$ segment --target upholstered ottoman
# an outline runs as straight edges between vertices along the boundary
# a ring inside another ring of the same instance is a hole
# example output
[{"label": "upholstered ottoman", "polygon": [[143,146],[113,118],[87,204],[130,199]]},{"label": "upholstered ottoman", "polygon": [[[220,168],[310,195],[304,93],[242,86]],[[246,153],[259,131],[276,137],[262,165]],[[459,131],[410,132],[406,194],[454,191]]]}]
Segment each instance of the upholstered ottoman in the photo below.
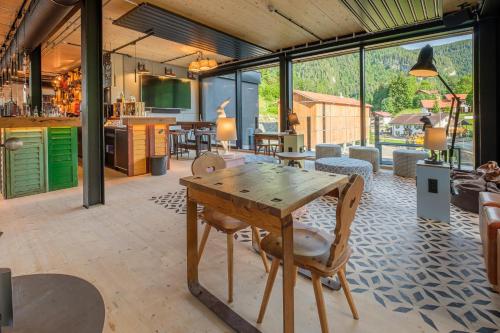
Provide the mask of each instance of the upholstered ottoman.
[{"label": "upholstered ottoman", "polygon": [[317,144],[315,147],[316,155],[316,159],[318,159],[328,157],[340,157],[342,153],[342,149],[340,145],[334,144]]},{"label": "upholstered ottoman", "polygon": [[488,280],[496,291],[500,291],[499,286],[499,275],[498,275],[500,258],[498,240],[498,233],[500,230],[500,208],[496,207],[487,206],[482,208],[482,212],[483,216],[481,220],[480,230],[482,239],[483,251]]},{"label": "upholstered ottoman", "polygon": [[352,158],[357,159],[364,160],[371,163],[373,168],[373,172],[378,172],[379,170],[379,158],[380,154],[379,149],[378,149],[374,147],[354,146],[349,148],[349,157]]},{"label": "upholstered ottoman", "polygon": [[315,161],[315,169],[319,171],[331,172],[332,173],[348,175],[357,174],[364,178],[364,192],[370,192],[373,187],[373,169],[372,164],[366,161],[362,160],[345,157],[330,157],[328,158],[322,158]]},{"label": "upholstered ottoman", "polygon": [[428,155],[426,151],[412,150],[400,149],[402,150],[394,150],[393,152],[394,174],[399,176],[406,177],[416,177],[416,164],[418,160],[424,160]]},{"label": "upholstered ottoman", "polygon": [[258,162],[271,163],[275,164],[279,163],[279,160],[269,155],[258,155],[250,154],[246,154],[244,155],[245,161],[245,163],[254,163]]}]

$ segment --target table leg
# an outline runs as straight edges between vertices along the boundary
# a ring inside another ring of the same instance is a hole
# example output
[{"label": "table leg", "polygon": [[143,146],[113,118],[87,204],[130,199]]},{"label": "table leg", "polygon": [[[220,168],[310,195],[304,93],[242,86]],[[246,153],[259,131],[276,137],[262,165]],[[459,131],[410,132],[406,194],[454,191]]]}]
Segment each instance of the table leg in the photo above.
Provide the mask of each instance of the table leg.
[{"label": "table leg", "polygon": [[201,149],[201,136],[195,134],[195,138],[196,152],[196,157],[199,157]]},{"label": "table leg", "polygon": [[197,218],[197,203],[189,198],[189,191],[188,189],[187,202],[187,277],[188,287],[192,295],[196,297],[199,301],[209,309],[236,332],[251,333],[260,333],[260,331],[236,313],[222,301],[208,291],[200,284],[198,276],[198,248],[197,233],[198,229]]},{"label": "table leg", "polygon": [[283,332],[288,333],[294,333],[294,279],[295,273],[293,249],[293,219],[291,215],[289,215],[282,220],[281,234],[282,232],[283,248]]},{"label": "table leg", "polygon": [[193,290],[192,288],[196,289],[198,284],[198,246],[197,235],[198,231],[197,216],[197,203],[187,198],[187,270],[188,284],[189,288],[193,294],[198,294],[200,290]]}]

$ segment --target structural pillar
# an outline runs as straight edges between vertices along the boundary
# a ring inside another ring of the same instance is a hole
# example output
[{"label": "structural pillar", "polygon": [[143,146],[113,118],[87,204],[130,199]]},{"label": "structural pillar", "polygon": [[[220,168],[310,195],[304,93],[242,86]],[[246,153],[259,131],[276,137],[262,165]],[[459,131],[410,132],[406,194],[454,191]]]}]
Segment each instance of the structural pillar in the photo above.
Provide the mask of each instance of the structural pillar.
[{"label": "structural pillar", "polygon": [[281,55],[279,59],[280,79],[280,106],[279,110],[280,126],[280,131],[285,132],[283,131],[288,130],[288,112],[293,109],[293,99],[292,62],[290,58],[285,55]]},{"label": "structural pillar", "polygon": [[366,116],[367,118],[366,112],[365,89],[365,47],[361,45],[359,55],[360,64],[359,68],[360,74],[360,128],[360,141],[361,146],[365,146],[367,141],[366,134]]},{"label": "structural pillar", "polygon": [[95,205],[104,204],[105,200],[104,189],[104,137],[103,96],[102,51],[102,0],[81,0],[81,32],[82,92],[81,110],[82,128],[83,177],[83,205],[87,208]]},{"label": "structural pillar", "polygon": [[242,87],[242,72],[238,69],[235,74],[235,101],[236,115],[237,137],[237,142],[236,144],[238,149],[242,149],[243,137],[244,133],[243,132],[243,118]]},{"label": "structural pillar", "polygon": [[41,116],[42,110],[42,82],[41,47],[39,44],[30,54],[30,82],[29,89],[30,87],[31,108],[33,112],[36,108],[39,116]]}]

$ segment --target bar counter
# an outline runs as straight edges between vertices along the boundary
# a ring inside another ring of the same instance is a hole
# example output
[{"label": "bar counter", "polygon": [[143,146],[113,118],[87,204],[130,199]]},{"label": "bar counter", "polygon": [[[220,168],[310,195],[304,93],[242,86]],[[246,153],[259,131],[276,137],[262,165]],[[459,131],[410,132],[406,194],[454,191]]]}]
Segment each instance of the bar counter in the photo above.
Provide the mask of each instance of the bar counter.
[{"label": "bar counter", "polygon": [[78,186],[77,127],[81,126],[80,118],[54,117],[0,117],[0,141],[3,142],[9,138],[15,137],[23,140],[23,147],[16,151],[10,151],[0,150],[0,191],[4,198],[8,199]]}]

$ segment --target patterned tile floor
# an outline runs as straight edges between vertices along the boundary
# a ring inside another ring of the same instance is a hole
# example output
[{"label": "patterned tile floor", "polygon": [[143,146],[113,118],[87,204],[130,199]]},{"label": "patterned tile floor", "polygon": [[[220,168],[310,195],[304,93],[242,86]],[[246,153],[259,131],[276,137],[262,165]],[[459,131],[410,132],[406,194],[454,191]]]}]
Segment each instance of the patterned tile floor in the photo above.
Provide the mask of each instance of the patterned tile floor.
[{"label": "patterned tile floor", "polygon": [[[364,195],[352,227],[351,242],[355,251],[349,263],[348,276],[353,293],[369,294],[379,306],[407,316],[415,316],[422,321],[425,332],[497,332],[500,325],[500,296],[491,289],[486,278],[478,229],[478,219],[476,214],[466,212],[452,206],[452,220],[450,224],[416,218],[416,193],[414,180],[393,176],[391,172],[386,170],[378,173],[374,178],[374,188],[372,192]],[[299,218],[299,222],[330,230],[334,229],[335,199],[325,197],[310,203],[305,213]],[[181,190],[152,198],[154,202],[180,214],[185,214],[185,192]],[[250,241],[250,233],[244,230],[239,236],[240,241],[246,242]]]}]

